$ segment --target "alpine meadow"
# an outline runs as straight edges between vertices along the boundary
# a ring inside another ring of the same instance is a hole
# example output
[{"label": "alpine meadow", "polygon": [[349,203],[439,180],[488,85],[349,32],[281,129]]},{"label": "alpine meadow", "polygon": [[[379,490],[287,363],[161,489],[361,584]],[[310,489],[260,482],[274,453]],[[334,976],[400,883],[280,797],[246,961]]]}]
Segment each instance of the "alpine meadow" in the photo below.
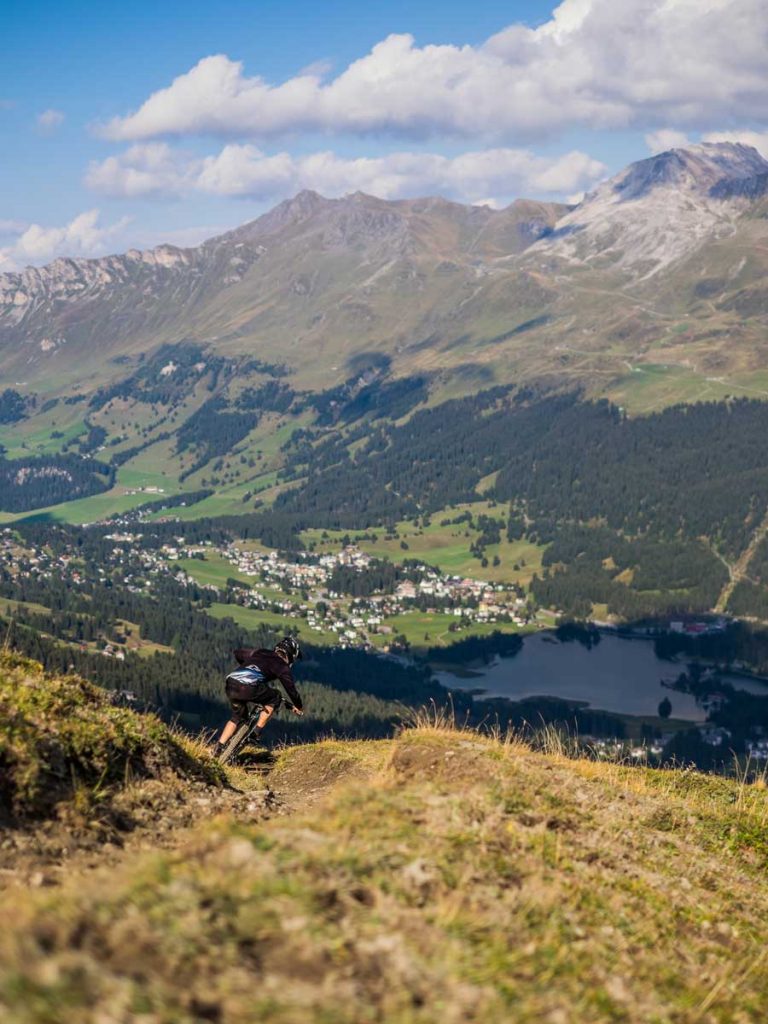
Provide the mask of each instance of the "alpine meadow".
[{"label": "alpine meadow", "polygon": [[540,0],[359,5],[195,0],[119,10],[80,0],[69,9],[37,0],[4,16],[9,56],[0,78],[0,484],[0,914],[0,1017],[12,1024],[324,1024],[762,1024],[768,1014],[763,925],[768,836],[768,11],[758,0]]}]

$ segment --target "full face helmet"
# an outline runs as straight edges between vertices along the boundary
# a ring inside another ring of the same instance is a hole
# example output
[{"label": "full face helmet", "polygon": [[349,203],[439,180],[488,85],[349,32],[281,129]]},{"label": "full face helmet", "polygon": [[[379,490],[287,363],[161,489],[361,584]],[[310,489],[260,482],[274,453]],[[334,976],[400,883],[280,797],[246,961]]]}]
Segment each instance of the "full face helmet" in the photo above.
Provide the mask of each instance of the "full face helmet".
[{"label": "full face helmet", "polygon": [[302,658],[302,653],[298,642],[293,636],[286,636],[276,645],[274,649],[276,653],[281,653],[286,656],[289,665]]}]

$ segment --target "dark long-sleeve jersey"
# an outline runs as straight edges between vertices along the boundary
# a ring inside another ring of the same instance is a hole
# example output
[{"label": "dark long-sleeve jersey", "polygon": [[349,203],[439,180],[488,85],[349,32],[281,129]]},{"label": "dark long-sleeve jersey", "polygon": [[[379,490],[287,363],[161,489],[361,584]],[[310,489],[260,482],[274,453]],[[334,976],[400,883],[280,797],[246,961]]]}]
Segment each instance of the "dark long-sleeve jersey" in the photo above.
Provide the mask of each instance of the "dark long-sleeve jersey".
[{"label": "dark long-sleeve jersey", "polygon": [[234,651],[234,656],[238,663],[243,666],[254,665],[261,670],[267,683],[279,679],[289,698],[300,711],[303,707],[303,702],[294,681],[291,668],[286,661],[273,651],[268,649],[241,648]]}]

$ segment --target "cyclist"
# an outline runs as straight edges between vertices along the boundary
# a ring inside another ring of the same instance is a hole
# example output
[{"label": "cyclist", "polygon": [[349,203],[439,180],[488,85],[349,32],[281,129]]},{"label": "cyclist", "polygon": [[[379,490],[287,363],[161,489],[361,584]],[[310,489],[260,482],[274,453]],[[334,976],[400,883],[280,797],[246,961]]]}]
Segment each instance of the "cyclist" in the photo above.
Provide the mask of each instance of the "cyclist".
[{"label": "cyclist", "polygon": [[243,668],[227,675],[225,690],[232,709],[232,716],[225,725],[215,749],[215,756],[219,756],[247,713],[247,703],[254,702],[260,704],[262,709],[252,736],[257,739],[275,710],[279,708],[283,698],[277,689],[268,684],[278,678],[293,704],[292,710],[298,715],[303,715],[303,703],[294,681],[291,668],[294,662],[303,656],[295,637],[287,636],[277,643],[273,649],[240,648],[234,651],[234,657]]}]

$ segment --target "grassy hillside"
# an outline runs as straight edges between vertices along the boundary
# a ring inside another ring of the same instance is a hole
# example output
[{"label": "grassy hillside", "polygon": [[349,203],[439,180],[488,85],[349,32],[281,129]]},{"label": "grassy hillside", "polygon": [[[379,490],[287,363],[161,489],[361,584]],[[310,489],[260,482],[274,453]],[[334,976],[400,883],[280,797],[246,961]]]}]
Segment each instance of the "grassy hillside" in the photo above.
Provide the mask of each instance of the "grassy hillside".
[{"label": "grassy hillside", "polygon": [[108,816],[114,796],[137,780],[169,777],[215,782],[221,780],[220,771],[193,743],[174,733],[152,715],[141,715],[125,707],[114,706],[108,692],[78,677],[57,677],[45,674],[36,662],[4,653],[0,657],[0,826],[21,825],[42,819],[66,816],[70,812],[95,818]]},{"label": "grassy hillside", "polygon": [[657,772],[568,759],[469,733],[423,727],[392,741],[361,743],[334,741],[284,750],[267,780],[290,813],[254,826],[231,816],[211,820],[175,852],[147,856],[45,894],[10,893],[2,909],[17,925],[0,936],[0,1006],[13,1024],[113,1021],[249,1021],[413,1024],[432,1021],[601,1022],[740,1023],[763,1021],[768,992],[762,921],[768,908],[766,790],[686,772]]}]

